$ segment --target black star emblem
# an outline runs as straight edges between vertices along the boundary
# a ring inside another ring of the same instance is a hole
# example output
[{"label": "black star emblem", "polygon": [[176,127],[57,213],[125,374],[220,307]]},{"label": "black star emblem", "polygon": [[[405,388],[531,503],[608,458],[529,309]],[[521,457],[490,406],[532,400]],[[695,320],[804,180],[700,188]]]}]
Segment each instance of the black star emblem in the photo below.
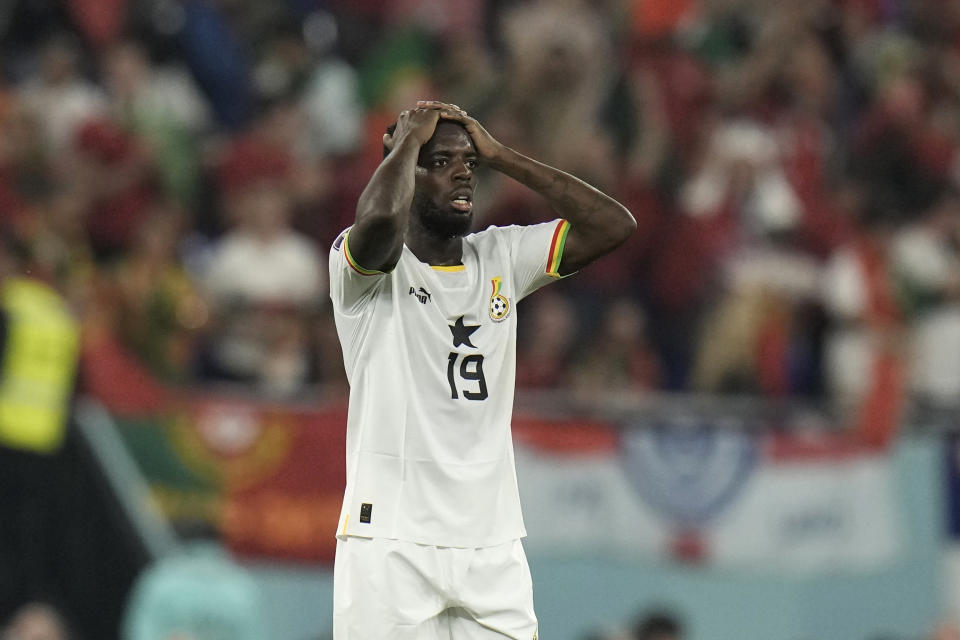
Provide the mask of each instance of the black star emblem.
[{"label": "black star emblem", "polygon": [[470,342],[470,336],[478,329],[480,325],[464,325],[464,316],[460,316],[456,321],[454,325],[448,325],[451,331],[453,338],[453,346],[457,347],[461,345],[465,345],[471,348],[477,348]]}]

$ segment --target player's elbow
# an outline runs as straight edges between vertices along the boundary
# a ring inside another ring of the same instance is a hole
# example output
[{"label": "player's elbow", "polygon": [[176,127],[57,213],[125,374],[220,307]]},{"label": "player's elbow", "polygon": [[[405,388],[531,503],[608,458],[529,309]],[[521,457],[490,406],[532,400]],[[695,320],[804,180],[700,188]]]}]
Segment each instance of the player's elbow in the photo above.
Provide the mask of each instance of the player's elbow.
[{"label": "player's elbow", "polygon": [[636,220],[630,211],[625,207],[618,204],[615,213],[611,217],[613,221],[610,227],[610,232],[612,244],[612,249],[626,242],[636,231],[638,227]]}]

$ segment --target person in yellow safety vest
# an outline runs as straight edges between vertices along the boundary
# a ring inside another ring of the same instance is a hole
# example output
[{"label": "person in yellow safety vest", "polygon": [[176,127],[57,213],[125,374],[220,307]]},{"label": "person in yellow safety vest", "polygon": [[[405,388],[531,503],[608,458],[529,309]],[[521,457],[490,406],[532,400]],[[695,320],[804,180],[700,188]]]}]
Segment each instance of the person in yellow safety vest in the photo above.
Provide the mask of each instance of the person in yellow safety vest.
[{"label": "person in yellow safety vest", "polygon": [[37,280],[16,276],[6,278],[0,286],[0,305],[6,325],[0,369],[0,445],[40,453],[53,453],[60,449],[66,429],[67,415],[76,373],[80,331],[78,324],[61,296],[47,285]]},{"label": "person in yellow safety vest", "polygon": [[9,607],[49,595],[51,577],[57,574],[53,567],[65,557],[60,531],[65,473],[70,467],[64,464],[63,452],[79,354],[79,326],[63,297],[41,280],[29,276],[23,249],[7,228],[0,224],[0,618],[10,614]]},{"label": "person in yellow safety vest", "polygon": [[43,454],[55,453],[63,442],[77,365],[79,346],[79,326],[63,298],[49,286],[37,280],[21,276],[10,276],[0,282],[0,306],[5,326],[0,364],[0,446]]}]

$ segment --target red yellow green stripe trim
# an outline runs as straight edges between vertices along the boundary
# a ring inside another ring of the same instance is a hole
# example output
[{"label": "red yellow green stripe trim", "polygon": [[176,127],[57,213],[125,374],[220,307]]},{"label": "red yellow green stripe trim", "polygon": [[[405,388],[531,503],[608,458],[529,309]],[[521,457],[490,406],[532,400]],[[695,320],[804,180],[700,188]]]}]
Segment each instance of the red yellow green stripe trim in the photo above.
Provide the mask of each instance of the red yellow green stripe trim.
[{"label": "red yellow green stripe trim", "polygon": [[561,219],[557,225],[550,246],[546,269],[546,273],[553,277],[561,277],[558,271],[560,264],[566,239],[570,226],[568,221]]},{"label": "red yellow green stripe trim", "polygon": [[350,267],[362,275],[366,275],[366,276],[383,274],[385,272],[366,269],[358,265],[350,253],[348,239],[349,241],[349,230],[344,237],[343,243],[344,255]]}]

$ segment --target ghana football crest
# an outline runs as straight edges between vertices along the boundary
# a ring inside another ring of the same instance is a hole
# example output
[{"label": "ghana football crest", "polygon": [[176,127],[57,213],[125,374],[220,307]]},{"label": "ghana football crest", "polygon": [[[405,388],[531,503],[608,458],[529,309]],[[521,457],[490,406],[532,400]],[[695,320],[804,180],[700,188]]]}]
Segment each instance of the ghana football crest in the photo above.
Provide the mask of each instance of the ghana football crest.
[{"label": "ghana football crest", "polygon": [[502,278],[498,276],[491,279],[492,287],[492,293],[489,302],[489,311],[491,319],[496,322],[499,322],[506,318],[510,309],[510,304],[507,298],[500,293],[502,282]]}]

